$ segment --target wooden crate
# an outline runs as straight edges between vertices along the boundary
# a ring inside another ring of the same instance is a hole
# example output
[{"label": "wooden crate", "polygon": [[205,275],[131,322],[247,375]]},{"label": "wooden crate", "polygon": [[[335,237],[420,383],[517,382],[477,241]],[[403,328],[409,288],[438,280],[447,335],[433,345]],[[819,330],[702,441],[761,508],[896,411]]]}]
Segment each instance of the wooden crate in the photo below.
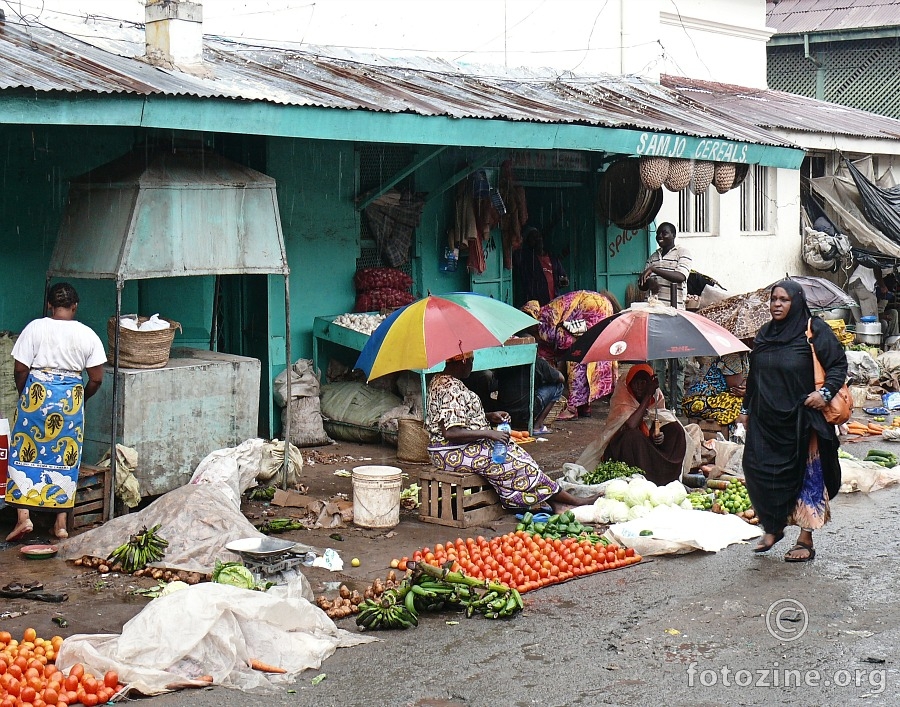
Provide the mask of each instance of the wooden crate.
[{"label": "wooden crate", "polygon": [[487,481],[478,474],[447,472],[430,469],[419,471],[420,497],[420,521],[462,528],[480,525],[504,516],[507,512],[500,504],[499,497]]},{"label": "wooden crate", "polygon": [[111,476],[109,468],[100,468],[82,463],[80,469],[74,508],[69,512],[69,529],[74,529],[109,520],[110,516],[109,506],[111,487]]}]

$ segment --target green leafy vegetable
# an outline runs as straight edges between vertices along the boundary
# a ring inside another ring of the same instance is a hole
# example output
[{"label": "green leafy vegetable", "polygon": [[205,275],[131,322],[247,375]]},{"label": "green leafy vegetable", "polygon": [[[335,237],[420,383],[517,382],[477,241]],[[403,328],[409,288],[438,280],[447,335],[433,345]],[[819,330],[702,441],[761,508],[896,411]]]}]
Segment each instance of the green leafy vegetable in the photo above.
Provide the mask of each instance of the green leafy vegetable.
[{"label": "green leafy vegetable", "polygon": [[646,473],[642,469],[631,466],[623,462],[614,461],[601,462],[593,471],[587,473],[582,479],[582,483],[588,485],[596,485],[617,478],[627,477],[637,474],[643,475]]}]

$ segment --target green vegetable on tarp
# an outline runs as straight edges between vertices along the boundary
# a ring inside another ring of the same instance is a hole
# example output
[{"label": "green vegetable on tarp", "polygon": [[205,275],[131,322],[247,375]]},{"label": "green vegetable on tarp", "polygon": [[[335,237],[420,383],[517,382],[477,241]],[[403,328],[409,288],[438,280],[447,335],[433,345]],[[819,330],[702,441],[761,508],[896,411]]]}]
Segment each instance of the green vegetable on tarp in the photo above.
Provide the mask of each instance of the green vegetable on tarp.
[{"label": "green vegetable on tarp", "polygon": [[593,485],[600,484],[615,478],[619,478],[628,477],[636,474],[645,475],[644,470],[619,461],[608,461],[600,463],[593,471],[587,473],[581,480],[584,485]]},{"label": "green vegetable on tarp", "polygon": [[248,589],[254,589],[256,583],[251,572],[240,562],[231,562],[223,563],[217,560],[212,575],[212,582]]}]

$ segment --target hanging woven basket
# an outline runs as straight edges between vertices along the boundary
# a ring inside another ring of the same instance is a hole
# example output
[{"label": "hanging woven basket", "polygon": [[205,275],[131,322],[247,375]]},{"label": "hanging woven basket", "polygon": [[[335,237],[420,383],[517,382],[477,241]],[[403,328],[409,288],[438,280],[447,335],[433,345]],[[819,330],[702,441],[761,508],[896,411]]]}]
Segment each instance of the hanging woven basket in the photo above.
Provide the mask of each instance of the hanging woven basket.
[{"label": "hanging woven basket", "polygon": [[712,181],[714,176],[715,166],[713,162],[705,161],[695,161],[693,165],[692,178],[689,187],[694,194],[698,194],[706,192]]},{"label": "hanging woven basket", "polygon": [[678,159],[671,159],[667,176],[664,182],[664,186],[669,190],[675,192],[679,192],[687,188],[691,180],[693,172],[692,164],[690,160],[677,158]]},{"label": "hanging woven basket", "polygon": [[715,162],[714,169],[713,184],[719,194],[723,194],[733,188],[736,170],[734,163],[720,162]]},{"label": "hanging woven basket", "polygon": [[749,174],[750,166],[749,164],[735,163],[735,176],[732,189],[740,186]]},{"label": "hanging woven basket", "polygon": [[665,182],[669,172],[669,159],[664,157],[643,157],[640,161],[639,171],[642,184],[648,189],[653,190],[661,188]]}]

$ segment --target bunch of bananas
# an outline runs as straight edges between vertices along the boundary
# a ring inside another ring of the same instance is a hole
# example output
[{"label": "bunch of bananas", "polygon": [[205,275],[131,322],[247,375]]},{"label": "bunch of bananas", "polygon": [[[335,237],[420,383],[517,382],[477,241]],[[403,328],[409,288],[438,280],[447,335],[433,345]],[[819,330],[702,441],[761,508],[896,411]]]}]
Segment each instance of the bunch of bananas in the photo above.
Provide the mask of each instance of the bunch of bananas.
[{"label": "bunch of bananas", "polygon": [[418,615],[409,611],[404,603],[396,603],[388,598],[381,601],[368,599],[359,605],[356,622],[361,630],[398,629],[406,629],[418,625]]},{"label": "bunch of bananas", "polygon": [[107,560],[119,563],[123,571],[130,573],[143,569],[147,564],[159,561],[165,554],[165,548],[169,545],[167,541],[157,534],[161,526],[157,524],[148,530],[145,525],[141,532],[131,536],[128,542],[119,546],[108,556]]},{"label": "bunch of bananas", "polygon": [[367,599],[360,604],[356,622],[361,630],[407,628],[418,625],[418,616],[425,611],[439,611],[449,607],[463,609],[468,618],[479,612],[486,618],[494,619],[510,617],[523,608],[522,598],[517,590],[506,585],[488,582],[467,576],[461,572],[454,572],[422,563],[416,563],[408,574],[397,586],[385,590],[380,599]]}]

